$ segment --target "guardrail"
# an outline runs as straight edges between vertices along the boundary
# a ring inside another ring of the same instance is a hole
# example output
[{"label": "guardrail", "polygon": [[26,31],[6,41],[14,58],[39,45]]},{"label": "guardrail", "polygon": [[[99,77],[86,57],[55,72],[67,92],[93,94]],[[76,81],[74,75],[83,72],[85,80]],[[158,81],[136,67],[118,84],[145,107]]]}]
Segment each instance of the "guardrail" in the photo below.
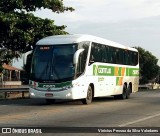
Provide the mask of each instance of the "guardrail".
[{"label": "guardrail", "polygon": [[22,98],[26,97],[25,96],[25,93],[28,92],[29,92],[29,87],[21,87],[17,88],[0,88],[0,93],[4,93],[5,96],[4,96],[6,100],[8,93],[12,93],[17,92],[22,93]]},{"label": "guardrail", "polygon": [[140,85],[138,86],[140,90],[141,89],[149,89],[151,87],[149,85],[145,84],[144,85]]},{"label": "guardrail", "polygon": [[25,87],[27,88],[0,88],[0,92],[22,92],[29,91],[29,87]]},{"label": "guardrail", "polygon": [[137,86],[140,88],[138,89],[154,89],[152,90],[156,89],[160,89],[160,84],[156,83],[152,83],[154,84],[145,84]]}]

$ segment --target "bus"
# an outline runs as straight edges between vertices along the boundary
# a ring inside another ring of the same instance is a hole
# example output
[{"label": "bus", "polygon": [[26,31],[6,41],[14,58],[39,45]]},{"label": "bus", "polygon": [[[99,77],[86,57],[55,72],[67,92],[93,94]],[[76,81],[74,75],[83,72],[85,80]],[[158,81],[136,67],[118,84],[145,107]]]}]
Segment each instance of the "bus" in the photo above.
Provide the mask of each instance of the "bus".
[{"label": "bus", "polygon": [[31,98],[40,98],[45,99],[47,103],[53,103],[56,99],[71,100],[81,100],[83,104],[88,104],[92,103],[93,98],[96,97],[114,96],[117,99],[126,99],[130,98],[131,93],[138,91],[139,77],[139,55],[137,49],[125,46],[96,36],[88,35],[72,34],[74,35],[64,35],[50,36],[42,39],[37,42],[33,55],[31,65],[31,70],[29,84],[29,92]]}]

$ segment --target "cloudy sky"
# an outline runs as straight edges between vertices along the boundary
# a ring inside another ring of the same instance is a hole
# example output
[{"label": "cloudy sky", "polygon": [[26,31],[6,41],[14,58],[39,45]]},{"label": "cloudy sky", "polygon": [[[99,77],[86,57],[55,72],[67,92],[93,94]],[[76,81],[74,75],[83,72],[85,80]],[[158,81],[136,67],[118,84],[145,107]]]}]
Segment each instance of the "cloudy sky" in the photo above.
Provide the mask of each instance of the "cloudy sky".
[{"label": "cloudy sky", "polygon": [[[34,13],[37,16],[43,18],[48,18],[54,20],[56,25],[67,25],[66,31],[72,34],[89,34],[97,36],[123,44],[131,47],[135,46],[139,46],[151,52],[155,56],[160,59],[160,0],[64,0],[64,5],[73,7],[76,10],[73,12],[67,12],[59,14],[52,13],[50,10],[41,10]],[[160,60],[159,64],[160,66]]]}]

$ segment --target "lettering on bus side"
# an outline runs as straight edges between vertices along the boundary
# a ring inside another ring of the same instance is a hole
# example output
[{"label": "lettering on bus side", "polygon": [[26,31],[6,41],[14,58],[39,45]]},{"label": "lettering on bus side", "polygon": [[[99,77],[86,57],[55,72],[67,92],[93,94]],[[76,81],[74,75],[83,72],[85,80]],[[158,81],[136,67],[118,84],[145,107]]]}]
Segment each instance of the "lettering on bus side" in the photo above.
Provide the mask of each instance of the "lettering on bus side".
[{"label": "lettering on bus side", "polygon": [[93,75],[106,76],[113,76],[114,74],[114,67],[110,66],[94,65],[93,66]]},{"label": "lettering on bus side", "polygon": [[100,74],[104,73],[111,74],[111,68],[99,68],[98,71],[98,73],[102,73]]},{"label": "lettering on bus side", "polygon": [[133,70],[133,75],[139,75],[139,70]]},{"label": "lettering on bus side", "polygon": [[139,68],[127,68],[126,76],[139,76]]}]

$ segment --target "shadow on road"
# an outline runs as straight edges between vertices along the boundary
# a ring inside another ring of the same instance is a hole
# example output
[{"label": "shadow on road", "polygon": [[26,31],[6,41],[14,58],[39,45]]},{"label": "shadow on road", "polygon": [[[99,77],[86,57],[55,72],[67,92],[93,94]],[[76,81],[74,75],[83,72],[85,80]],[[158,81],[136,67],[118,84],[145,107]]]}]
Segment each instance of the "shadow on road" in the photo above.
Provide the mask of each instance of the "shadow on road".
[{"label": "shadow on road", "polygon": [[[82,100],[57,100],[53,103],[51,104],[47,104],[45,100],[43,99],[32,99],[29,98],[25,99],[14,99],[0,100],[0,105],[14,105],[19,106],[17,105],[22,106],[50,106],[59,105],[57,106],[64,105],[62,106],[67,105],[83,105],[81,101]],[[92,104],[90,105],[95,104],[107,102],[116,101],[121,101],[119,100],[114,99],[114,97],[102,97],[100,98],[94,98]]]}]

